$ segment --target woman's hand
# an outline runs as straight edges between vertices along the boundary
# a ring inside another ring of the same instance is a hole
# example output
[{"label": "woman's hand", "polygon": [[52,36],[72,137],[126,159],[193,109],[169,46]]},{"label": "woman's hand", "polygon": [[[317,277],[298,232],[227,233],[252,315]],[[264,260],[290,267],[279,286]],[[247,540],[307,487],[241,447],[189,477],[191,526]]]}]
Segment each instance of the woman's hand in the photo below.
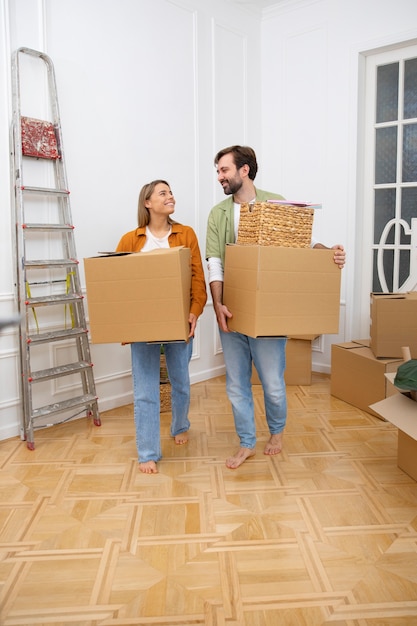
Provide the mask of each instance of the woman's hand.
[{"label": "woman's hand", "polygon": [[189,338],[190,338],[194,337],[197,321],[197,317],[195,314],[191,313],[190,313],[188,318],[190,329]]}]

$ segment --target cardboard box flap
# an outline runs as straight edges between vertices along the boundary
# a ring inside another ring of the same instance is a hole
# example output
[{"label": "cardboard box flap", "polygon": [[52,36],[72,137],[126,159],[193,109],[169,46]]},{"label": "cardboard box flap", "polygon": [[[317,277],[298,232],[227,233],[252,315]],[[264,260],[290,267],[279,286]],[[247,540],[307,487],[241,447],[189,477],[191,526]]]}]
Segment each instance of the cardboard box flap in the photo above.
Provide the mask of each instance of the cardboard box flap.
[{"label": "cardboard box flap", "polygon": [[394,293],[390,293],[372,292],[371,295],[372,298],[381,299],[391,300],[400,299],[417,299],[417,291],[410,291],[408,292]]},{"label": "cardboard box flap", "polygon": [[337,344],[337,345],[342,348],[350,350],[351,349],[357,349],[361,347],[366,347],[358,341],[354,341],[356,340],[348,342],[340,343]]},{"label": "cardboard box flap", "polygon": [[379,299],[393,300],[398,299],[405,299],[406,296],[405,293],[388,293],[372,292],[371,295],[372,298]]},{"label": "cardboard box flap", "polygon": [[396,394],[374,404],[369,407],[402,431],[414,439],[417,439],[417,402],[402,394]]},{"label": "cardboard box flap", "polygon": [[173,250],[178,249],[184,248],[184,246],[176,246],[175,248],[159,249],[152,250],[147,252],[138,252],[116,251],[99,251],[96,256],[88,257],[89,258],[101,258],[106,257],[125,256],[129,255],[132,256],[136,256],[140,254],[164,254],[164,255],[172,253]]}]

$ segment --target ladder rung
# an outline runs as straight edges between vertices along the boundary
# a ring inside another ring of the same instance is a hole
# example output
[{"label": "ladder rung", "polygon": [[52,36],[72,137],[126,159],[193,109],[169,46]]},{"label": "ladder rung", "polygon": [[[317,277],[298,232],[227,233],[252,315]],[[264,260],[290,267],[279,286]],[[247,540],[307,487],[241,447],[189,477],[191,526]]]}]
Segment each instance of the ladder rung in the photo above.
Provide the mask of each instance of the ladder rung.
[{"label": "ladder rung", "polygon": [[44,343],[80,337],[87,335],[88,331],[86,328],[73,328],[69,329],[61,329],[61,330],[31,335],[27,339],[27,343],[34,344]]},{"label": "ladder rung", "polygon": [[21,190],[24,192],[34,193],[44,195],[63,196],[67,196],[70,194],[69,190],[52,188],[47,188],[31,186],[21,186]]},{"label": "ladder rung", "polygon": [[87,370],[92,367],[92,364],[85,361],[81,361],[74,363],[70,363],[60,366],[32,372],[29,376],[29,382],[34,382],[34,383],[72,374]]},{"label": "ladder rung", "polygon": [[26,268],[47,268],[52,267],[58,268],[79,266],[79,261],[72,259],[39,259],[37,260],[23,260],[23,266]]},{"label": "ladder rung", "polygon": [[61,224],[55,223],[57,224],[37,223],[26,223],[22,224],[22,228],[26,230],[43,231],[70,231],[74,230],[74,226],[70,224]]},{"label": "ladder rung", "polygon": [[32,416],[33,419],[37,419],[45,416],[63,412],[70,409],[82,406],[89,407],[97,402],[97,397],[93,394],[85,394],[85,395],[73,398],[67,400],[37,408],[33,411]]},{"label": "ladder rung", "polygon": [[37,306],[46,306],[60,304],[69,304],[77,302],[83,300],[84,295],[74,294],[58,294],[60,295],[55,295],[40,297],[28,298],[25,302],[26,305],[30,307]]}]

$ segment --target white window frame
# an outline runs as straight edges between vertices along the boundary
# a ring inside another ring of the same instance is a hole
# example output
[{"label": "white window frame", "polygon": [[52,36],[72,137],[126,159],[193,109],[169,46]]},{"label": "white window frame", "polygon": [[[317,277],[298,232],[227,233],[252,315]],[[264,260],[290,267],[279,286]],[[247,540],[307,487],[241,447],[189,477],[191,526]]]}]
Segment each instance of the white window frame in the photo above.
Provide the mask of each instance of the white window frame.
[{"label": "white window frame", "polygon": [[[360,292],[359,309],[361,332],[365,335],[369,332],[370,294],[372,287],[372,281],[374,249],[379,249],[380,245],[375,245],[373,240],[374,224],[374,191],[376,187],[374,183],[375,159],[375,115],[376,107],[377,67],[383,65],[417,57],[417,44],[410,44],[366,55],[364,76],[365,84],[363,107],[363,168],[363,176],[359,175],[362,187],[362,198],[358,205],[360,213],[356,224],[361,225],[361,246],[360,251],[361,261],[358,265],[357,282]],[[416,268],[414,273],[401,288],[401,291],[417,290],[417,220],[413,220],[414,232],[411,243],[410,260],[410,266]],[[397,182],[391,186],[396,188],[407,187],[407,183]],[[402,146],[398,145],[397,159],[402,159]],[[397,244],[385,247],[391,249],[397,249]],[[401,93],[400,97],[402,103],[402,82],[400,88]],[[382,251],[379,255],[382,261]]]}]

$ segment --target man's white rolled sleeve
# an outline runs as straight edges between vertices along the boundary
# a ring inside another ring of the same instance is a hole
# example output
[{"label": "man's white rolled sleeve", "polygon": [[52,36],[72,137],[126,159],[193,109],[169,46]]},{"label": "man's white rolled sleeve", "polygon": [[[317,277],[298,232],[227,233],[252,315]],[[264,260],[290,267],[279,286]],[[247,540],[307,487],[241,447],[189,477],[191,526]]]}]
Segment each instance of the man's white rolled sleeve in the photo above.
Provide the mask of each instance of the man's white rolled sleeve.
[{"label": "man's white rolled sleeve", "polygon": [[216,257],[210,257],[207,262],[208,270],[208,275],[209,283],[215,281],[219,281],[224,282],[224,272],[222,264],[221,259]]}]

